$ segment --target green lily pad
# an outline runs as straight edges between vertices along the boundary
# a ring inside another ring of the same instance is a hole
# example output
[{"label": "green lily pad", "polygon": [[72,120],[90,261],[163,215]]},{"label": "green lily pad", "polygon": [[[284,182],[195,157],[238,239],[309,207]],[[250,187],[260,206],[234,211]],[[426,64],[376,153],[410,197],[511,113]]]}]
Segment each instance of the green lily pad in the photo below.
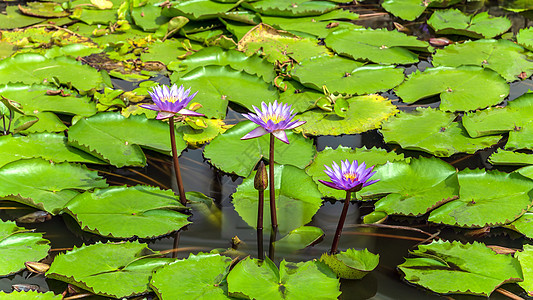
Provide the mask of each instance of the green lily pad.
[{"label": "green lily pad", "polygon": [[148,248],[146,244],[142,244],[138,242],[110,243],[105,244],[99,242],[95,244],[86,246],[76,247],[72,250],[56,256],[45,277],[66,282],[87,290],[98,295],[117,298],[127,297],[146,293],[150,291],[149,282],[154,270],[173,261],[171,258],[158,258],[159,254]]},{"label": "green lily pad", "polygon": [[317,242],[324,237],[324,233],[322,229],[317,227],[309,226],[302,226],[291,231],[284,237],[274,243],[276,251],[279,253],[280,251],[289,253],[293,252],[297,250],[303,249]]},{"label": "green lily pad", "polygon": [[269,299],[273,300],[284,299],[336,299],[341,294],[339,290],[339,281],[334,273],[322,263],[317,261],[312,261],[296,263],[281,261],[279,270],[273,262],[267,258],[264,262],[260,262],[256,259],[246,258],[240,262],[232,269],[227,278],[229,294],[241,297],[246,297],[250,299]]},{"label": "green lily pad", "polygon": [[533,154],[522,153],[510,151],[499,149],[498,151],[490,155],[488,160],[491,164],[496,165],[515,165],[520,166],[529,165],[533,165]]},{"label": "green lily pad", "polygon": [[197,255],[192,254],[186,259],[178,260],[167,265],[159,269],[154,273],[150,282],[150,286],[156,293],[159,299],[212,299],[216,300],[221,299],[231,299],[227,294],[227,286],[226,279],[231,263],[231,258],[214,254],[209,254],[201,253]]},{"label": "green lily pad", "polygon": [[430,108],[417,108],[413,113],[401,112],[383,124],[380,131],[384,138],[385,142],[390,143],[399,144],[402,148],[410,150],[424,151],[440,157],[447,157],[457,153],[474,153],[478,150],[492,146],[498,142],[501,136],[489,136],[477,138],[471,138],[461,124],[452,121],[457,117],[453,114]]},{"label": "green lily pad", "polygon": [[331,93],[356,94],[360,95],[386,91],[395,87],[404,81],[404,77],[403,70],[392,66],[364,65],[362,63],[338,56],[320,56],[308,60],[302,61],[300,65],[296,66],[292,72],[292,76],[304,85],[322,92],[325,85]]},{"label": "green lily pad", "polygon": [[359,29],[347,29],[337,30],[329,34],[324,41],[326,45],[339,54],[348,56],[356,60],[366,60],[382,64],[406,64],[418,62],[418,55],[408,50],[427,51],[429,46],[427,42],[421,41],[416,38],[397,31],[388,31],[385,29],[371,29],[361,28]]},{"label": "green lily pad", "polygon": [[[163,63],[167,65],[174,61],[178,61],[178,57],[185,56],[183,55],[192,54],[186,49],[184,47],[185,43],[183,40],[173,39],[168,39],[162,42],[160,41],[156,41],[147,47],[147,52],[141,53],[140,57],[142,61],[158,61]],[[188,50],[197,50],[203,48],[195,42],[190,43],[191,49]]]},{"label": "green lily pad", "polygon": [[[169,154],[171,150],[169,128],[168,124],[160,121],[147,119],[144,115],[132,115],[127,118],[123,117],[120,113],[101,113],[94,116],[78,120],[69,130],[68,141],[69,145],[79,148],[118,167],[127,166],[144,166],[146,163],[146,158],[141,147]],[[186,144],[183,140],[181,132],[176,132],[176,146],[179,153],[186,148]]]},{"label": "green lily pad", "polygon": [[518,218],[522,215],[531,207],[532,203],[531,197],[533,196],[533,180],[516,173],[504,173],[496,171],[474,170],[466,169],[458,173],[458,178],[460,187],[459,199],[448,202],[437,208],[430,213],[428,220],[432,222],[464,227],[480,227],[501,225],[510,223]]},{"label": "green lily pad", "polygon": [[361,196],[378,195],[387,195],[375,203],[375,210],[393,214],[416,216],[423,215],[434,208],[459,197],[459,184],[455,168],[442,160],[435,158],[421,158],[417,159],[412,159],[409,163],[401,161],[388,163],[375,169],[376,173],[371,179],[380,179],[380,181],[374,184],[364,188],[361,192]]},{"label": "green lily pad", "polygon": [[187,221],[188,216],[177,211],[185,209],[171,190],[162,190],[154,187],[142,186],[127,187],[112,187],[82,194],[75,197],[64,207],[63,212],[68,213],[78,222],[83,230],[98,234],[103,236],[117,238],[130,238],[134,237],[151,239],[165,235],[178,230],[191,222]]},{"label": "green lily pad", "polygon": [[327,112],[321,109],[317,108],[307,111],[302,114],[297,116],[297,118],[308,122],[294,130],[297,132],[302,132],[306,135],[328,135],[357,134],[374,129],[379,128],[382,123],[398,112],[395,106],[389,100],[378,95],[367,95],[365,96],[358,96],[346,99],[349,104],[349,107],[346,112],[346,117],[342,118],[333,112]]},{"label": "green lily pad", "polygon": [[87,24],[92,25],[96,24],[107,25],[110,23],[114,23],[118,20],[117,11],[116,9],[107,9],[103,10],[95,8],[87,7],[83,8],[78,6],[72,13],[71,18],[75,20],[79,20]]},{"label": "green lily pad", "polygon": [[[501,107],[489,108],[485,110],[465,114],[462,119],[463,124],[470,136],[475,137],[503,133],[511,131],[517,131],[512,135],[519,134],[519,131],[524,127],[530,127],[533,119],[533,94],[528,93],[512,101],[509,101],[506,107]],[[512,136],[509,137],[512,144]]]},{"label": "green lily pad", "polygon": [[457,67],[459,68],[444,67],[428,68],[423,72],[417,71],[409,75],[406,81],[396,88],[396,94],[406,103],[413,103],[419,100],[435,95],[440,95],[441,100],[440,109],[447,111],[469,111],[484,108],[495,105],[503,101],[509,94],[509,85],[494,71],[472,66]]},{"label": "green lily pad", "polygon": [[[304,171],[292,166],[286,165],[276,165],[274,169],[275,179],[276,208],[280,234],[285,234],[310,222],[313,216],[315,215],[322,203],[321,195],[311,177],[307,175]],[[237,191],[232,196],[235,209],[238,213],[248,225],[255,228],[257,224],[258,198],[258,192],[254,187],[254,183],[255,171],[237,187]],[[265,208],[264,215],[264,228],[270,228],[269,192],[265,191],[264,196]]]},{"label": "green lily pad", "polygon": [[155,32],[160,26],[168,22],[170,18],[162,15],[162,7],[153,5],[150,3],[146,3],[148,4],[138,7],[132,8],[131,12],[131,16],[136,25],[140,27],[145,31],[151,32]]},{"label": "green lily pad", "polygon": [[104,50],[98,48],[94,45],[89,45],[78,43],[73,44],[69,44],[61,47],[55,46],[47,50],[44,54],[44,56],[51,59],[62,56],[70,56],[74,58],[88,56],[92,54],[100,53]]},{"label": "green lily pad", "polygon": [[34,158],[41,158],[55,162],[75,162],[103,164],[104,162],[78,149],[67,145],[67,138],[62,134],[40,133],[26,136],[15,135],[15,136],[8,135],[4,136],[0,136],[0,167],[16,160]]},{"label": "green lily pad", "polygon": [[[325,38],[331,31],[346,27],[353,28],[359,28],[361,27],[347,21],[355,20],[358,19],[359,15],[348,10],[340,10],[334,10],[321,15],[305,17],[298,17],[296,18],[292,16],[290,18],[284,17],[271,16],[261,15],[261,19],[263,23],[268,24],[276,28],[287,31],[302,36],[309,35],[322,38]],[[331,26],[332,23],[338,23],[338,26]]]},{"label": "green lily pad", "polygon": [[28,2],[25,6],[19,5],[19,9],[23,14],[36,17],[53,18],[65,17],[71,14],[67,11],[62,9],[61,5],[59,3],[49,2]]},{"label": "green lily pad", "polygon": [[529,28],[524,28],[520,29],[516,36],[516,40],[518,44],[525,48],[529,50],[533,50],[533,28],[531,27],[527,27]]},{"label": "green lily pad", "polygon": [[12,29],[24,27],[36,24],[41,22],[46,19],[23,15],[20,11],[17,6],[8,6],[4,9],[6,10],[6,14],[0,14],[0,29]]},{"label": "green lily pad", "polygon": [[[254,123],[249,121],[245,121],[239,123],[224,133],[218,136],[208,145],[204,148],[204,157],[210,160],[210,163],[227,173],[231,173],[247,177],[259,161],[263,158],[268,158],[270,153],[269,142],[270,138],[268,134],[261,137],[247,140],[240,139],[249,132],[259,126]],[[309,164],[316,152],[311,140],[305,138],[288,130],[287,129],[286,133],[290,143],[288,145],[279,141],[275,141],[274,154],[275,163],[292,165],[302,169]]]},{"label": "green lily pad", "polygon": [[197,111],[209,117],[223,119],[226,114],[227,102],[231,101],[243,106],[251,110],[253,105],[259,107],[262,101],[267,102],[272,102],[278,98],[278,93],[276,88],[257,76],[251,75],[243,71],[234,70],[228,66],[206,66],[197,68],[177,80],[176,84],[191,88],[192,91],[199,91],[194,100],[204,106]]},{"label": "green lily pad", "polygon": [[39,261],[47,256],[50,249],[49,241],[42,238],[43,234],[41,233],[34,233],[30,230],[16,226],[16,223],[11,221],[4,222],[0,220],[0,254],[3,258],[3,262],[0,267],[0,276],[4,276],[16,273],[25,268],[25,262],[30,261]]},{"label": "green lily pad", "polygon": [[379,262],[379,254],[377,255],[372,253],[366,249],[362,250],[349,249],[334,255],[327,254],[323,254],[319,260],[326,264],[336,273],[338,277],[346,279],[360,279],[376,268]]},{"label": "green lily pad", "polygon": [[336,149],[334,149],[327,147],[322,151],[318,152],[314,160],[305,170],[308,175],[312,176],[319,189],[323,196],[341,200],[345,199],[346,195],[345,191],[333,189],[322,184],[317,180],[323,180],[330,181],[330,179],[324,171],[325,170],[324,166],[326,165],[331,167],[333,162],[336,162],[340,166],[340,161],[347,160],[351,161],[356,160],[360,163],[364,162],[368,166],[373,166],[385,164],[389,161],[391,162],[404,160],[403,154],[397,154],[393,152],[388,152],[384,149],[376,148],[367,149],[366,147],[356,149],[352,149],[347,147],[340,146]]},{"label": "green lily pad", "polygon": [[533,166],[528,166],[521,168],[515,171],[518,173],[522,175],[531,179],[533,179]]},{"label": "green lily pad", "polygon": [[260,0],[252,3],[244,2],[243,7],[253,10],[262,15],[280,16],[287,17],[313,16],[317,15],[321,15],[337,8],[337,5],[328,1],[320,1],[298,0],[289,1],[279,0]]},{"label": "green lily pad", "polygon": [[0,291],[0,299],[5,300],[13,299],[30,300],[46,300],[50,299],[54,300],[54,299],[58,300],[63,299],[63,295],[56,295],[52,292],[45,292],[45,293],[34,291],[29,291],[25,292],[21,291],[14,291],[10,293],[6,293],[2,291]]},{"label": "green lily pad", "polygon": [[531,209],[526,212],[520,217],[518,219],[507,225],[505,227],[512,229],[524,235],[529,239],[533,238],[533,213],[532,209]]},{"label": "green lily pad", "polygon": [[86,167],[68,163],[50,163],[44,160],[35,158],[35,159],[22,160],[14,161],[0,168],[0,198],[6,200],[19,202],[48,212],[52,214],[57,214],[69,200],[79,194],[78,190],[88,190],[94,188],[102,188],[107,187],[104,179],[99,176],[96,171],[89,171]]},{"label": "green lily pad", "polygon": [[227,12],[236,6],[235,3],[224,3],[215,1],[207,0],[192,0],[186,1],[171,2],[171,7],[163,10],[163,15],[170,17],[180,16],[184,16],[192,20],[197,20],[212,19],[217,17],[221,13]]},{"label": "green lily pad", "polygon": [[482,39],[484,40],[470,41],[460,44],[452,44],[442,49],[438,49],[432,60],[433,65],[437,67],[441,66],[458,67],[464,65],[475,65],[496,71],[498,73],[509,82],[519,79],[519,74],[522,78],[531,76],[533,72],[533,64],[531,55],[523,48],[508,40],[503,39],[499,40],[492,40]]},{"label": "green lily pad", "polygon": [[183,73],[185,74],[199,67],[211,65],[225,66],[228,65],[235,70],[244,71],[249,74],[258,76],[262,78],[267,82],[272,82],[276,76],[273,65],[255,55],[251,56],[248,56],[241,52],[234,50],[225,50],[219,47],[207,47],[191,55],[187,56],[187,58],[181,61],[180,67],[182,67],[187,70]]},{"label": "green lily pad", "polygon": [[183,139],[191,146],[195,147],[199,147],[203,144],[207,143],[211,141],[220,134],[225,132],[230,126],[225,124],[222,120],[214,119],[201,119],[201,121],[207,126],[203,128],[194,128],[185,123],[178,124],[177,131],[183,133]]},{"label": "green lily pad", "polygon": [[413,21],[419,17],[428,7],[443,7],[455,4],[461,1],[457,0],[453,0],[449,1],[443,0],[385,0],[382,4],[383,8],[387,11],[396,16],[404,20]]},{"label": "green lily pad", "polygon": [[24,53],[0,61],[0,84],[20,82],[27,84],[43,83],[43,81],[52,82],[55,76],[61,83],[70,84],[75,88],[81,91],[86,91],[100,88],[103,83],[102,77],[97,70],[68,57],[61,57],[50,59],[38,54]]},{"label": "green lily pad", "polygon": [[75,93],[67,90],[54,88],[49,86],[37,84],[29,85],[17,83],[10,83],[0,87],[0,93],[6,98],[15,100],[22,105],[22,109],[26,114],[37,115],[41,112],[52,112],[71,115],[91,116],[97,112],[95,104],[89,97],[80,97]]},{"label": "green lily pad", "polygon": [[238,42],[237,50],[241,51],[250,56],[256,53],[262,53],[270,63],[274,63],[278,62],[283,63],[295,60],[298,62],[309,58],[327,55],[331,53],[326,47],[319,45],[315,39],[302,38],[287,32],[278,30],[266,24],[259,24],[247,32]]},{"label": "green lily pad", "polygon": [[407,258],[405,262],[397,267],[405,274],[405,279],[414,284],[420,285],[437,293],[455,293],[481,295],[487,297],[497,288],[504,283],[522,281],[523,276],[519,261],[509,255],[497,254],[482,243],[464,244],[457,242],[435,241],[428,245],[421,245],[411,253],[419,258]]},{"label": "green lily pad", "polygon": [[533,246],[526,244],[523,247],[523,251],[515,252],[515,257],[520,263],[522,269],[524,282],[518,282],[518,286],[519,285],[527,292],[529,296],[533,296],[533,267],[531,263],[533,260]]},{"label": "green lily pad", "polygon": [[489,15],[488,12],[483,12],[471,16],[467,16],[457,9],[450,9],[446,10],[436,10],[429,19],[427,23],[435,30],[437,34],[452,34],[463,35],[474,38],[491,38],[505,33],[512,25],[510,20],[505,17],[498,17]]}]

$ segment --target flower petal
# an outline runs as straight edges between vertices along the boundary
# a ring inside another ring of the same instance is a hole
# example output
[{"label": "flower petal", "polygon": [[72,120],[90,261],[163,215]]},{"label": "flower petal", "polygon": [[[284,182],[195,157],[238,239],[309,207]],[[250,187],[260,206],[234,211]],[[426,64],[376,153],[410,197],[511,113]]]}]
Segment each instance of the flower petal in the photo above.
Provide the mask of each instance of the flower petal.
[{"label": "flower petal", "polygon": [[180,109],[182,110],[178,111],[179,114],[189,116],[205,116],[204,114],[198,113],[197,112],[185,109]]},{"label": "flower petal", "polygon": [[289,141],[286,134],[284,130],[276,130],[278,131],[273,131],[272,134],[278,139],[287,144],[289,144]]},{"label": "flower petal", "polygon": [[162,111],[158,112],[158,114],[156,118],[158,120],[166,119],[171,117],[175,115],[175,113],[169,112]]},{"label": "flower petal", "polygon": [[255,138],[259,137],[268,133],[264,128],[260,126],[255,129],[251,131],[241,138],[241,140],[243,140]]},{"label": "flower petal", "polygon": [[337,185],[332,182],[330,182],[322,180],[317,180],[321,183],[329,187],[336,189],[342,189],[337,186]]},{"label": "flower petal", "polygon": [[140,107],[151,110],[158,111],[159,111],[159,107],[156,105],[147,104],[143,104],[138,106],[140,106]]}]

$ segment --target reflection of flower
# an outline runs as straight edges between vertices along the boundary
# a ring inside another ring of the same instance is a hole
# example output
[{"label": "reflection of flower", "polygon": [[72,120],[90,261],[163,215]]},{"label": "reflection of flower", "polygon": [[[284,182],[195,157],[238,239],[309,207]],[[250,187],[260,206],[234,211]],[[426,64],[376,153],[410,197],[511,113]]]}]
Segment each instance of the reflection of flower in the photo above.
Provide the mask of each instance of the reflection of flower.
[{"label": "reflection of flower", "polygon": [[374,166],[367,168],[364,162],[360,166],[356,160],[350,163],[348,159],[345,161],[341,161],[341,168],[333,161],[332,169],[325,165],[326,170],[324,171],[330,178],[332,182],[321,180],[318,181],[329,187],[340,190],[353,191],[357,191],[366,186],[370,185],[379,181],[380,179],[368,181],[376,172],[372,172]]},{"label": "reflection of flower", "polygon": [[198,92],[195,93],[189,96],[190,88],[185,91],[183,85],[178,88],[175,83],[171,88],[165,85],[153,87],[153,92],[148,91],[155,105],[144,104],[139,106],[148,109],[158,111],[157,120],[166,119],[172,117],[177,114],[195,116],[202,116],[204,115],[187,109],[185,108]]},{"label": "reflection of flower", "polygon": [[285,143],[290,144],[284,130],[293,129],[306,123],[306,121],[292,120],[296,114],[292,114],[291,106],[283,103],[278,104],[276,99],[273,104],[269,102],[268,106],[264,101],[261,105],[262,110],[260,110],[256,107],[252,106],[256,113],[243,114],[243,116],[260,126],[250,132],[240,139],[249,139],[259,137],[268,133],[272,133],[277,138]]}]

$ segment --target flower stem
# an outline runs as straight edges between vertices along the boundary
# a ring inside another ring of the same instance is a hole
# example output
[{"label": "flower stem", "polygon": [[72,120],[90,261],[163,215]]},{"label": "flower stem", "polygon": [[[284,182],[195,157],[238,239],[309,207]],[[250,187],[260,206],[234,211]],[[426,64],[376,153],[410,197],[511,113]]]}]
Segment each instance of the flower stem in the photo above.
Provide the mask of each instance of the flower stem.
[{"label": "flower stem", "polygon": [[277,234],[277,230],[272,229],[271,232],[269,244],[269,258],[273,261],[275,257],[275,246],[274,242],[276,241]]},{"label": "flower stem", "polygon": [[5,117],[6,116],[2,115],[3,125],[3,135],[6,135],[7,134],[7,130],[6,125]]},{"label": "flower stem", "polygon": [[9,117],[9,121],[8,126],[7,133],[10,133],[11,127],[13,116],[13,112],[10,108],[9,113],[10,111]]},{"label": "flower stem", "polygon": [[270,137],[270,142],[269,165],[269,177],[270,190],[269,188],[270,196],[270,204],[271,222],[273,230],[277,231],[278,226],[275,199],[275,188],[274,177],[275,179],[274,172],[274,136],[271,132]]},{"label": "flower stem", "polygon": [[332,254],[332,255],[337,253],[337,249],[339,241],[342,231],[346,217],[350,201],[351,195],[352,192],[348,191],[346,191],[346,197],[341,215],[339,221],[335,234],[330,253]]},{"label": "flower stem", "polygon": [[258,257],[261,261],[262,260],[264,259],[263,255],[264,251],[263,246],[263,230],[264,198],[264,191],[259,190],[261,191],[258,191],[259,194],[258,199],[258,210],[257,229],[257,233],[258,253]]},{"label": "flower stem", "polygon": [[177,150],[176,147],[175,131],[174,122],[174,116],[173,116],[169,118],[170,132],[170,136],[172,152],[174,168],[179,194],[181,204],[186,205],[187,202],[183,186],[180,169]]}]

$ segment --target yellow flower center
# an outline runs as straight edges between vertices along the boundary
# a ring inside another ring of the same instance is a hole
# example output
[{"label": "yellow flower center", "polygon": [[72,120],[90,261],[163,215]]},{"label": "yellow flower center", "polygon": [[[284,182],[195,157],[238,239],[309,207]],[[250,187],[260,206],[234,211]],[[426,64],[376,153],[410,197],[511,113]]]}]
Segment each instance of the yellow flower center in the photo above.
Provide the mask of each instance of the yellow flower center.
[{"label": "yellow flower center", "polygon": [[357,174],[350,173],[346,173],[342,176],[346,179],[348,179],[352,181],[352,182],[356,180],[357,178]]},{"label": "yellow flower center", "polygon": [[267,115],[262,118],[265,123],[269,121],[267,120],[271,120],[274,124],[277,124],[284,120],[285,119],[278,115]]},{"label": "yellow flower center", "polygon": [[163,100],[161,101],[167,102],[174,103],[179,100],[177,97],[165,97],[161,99]]}]

